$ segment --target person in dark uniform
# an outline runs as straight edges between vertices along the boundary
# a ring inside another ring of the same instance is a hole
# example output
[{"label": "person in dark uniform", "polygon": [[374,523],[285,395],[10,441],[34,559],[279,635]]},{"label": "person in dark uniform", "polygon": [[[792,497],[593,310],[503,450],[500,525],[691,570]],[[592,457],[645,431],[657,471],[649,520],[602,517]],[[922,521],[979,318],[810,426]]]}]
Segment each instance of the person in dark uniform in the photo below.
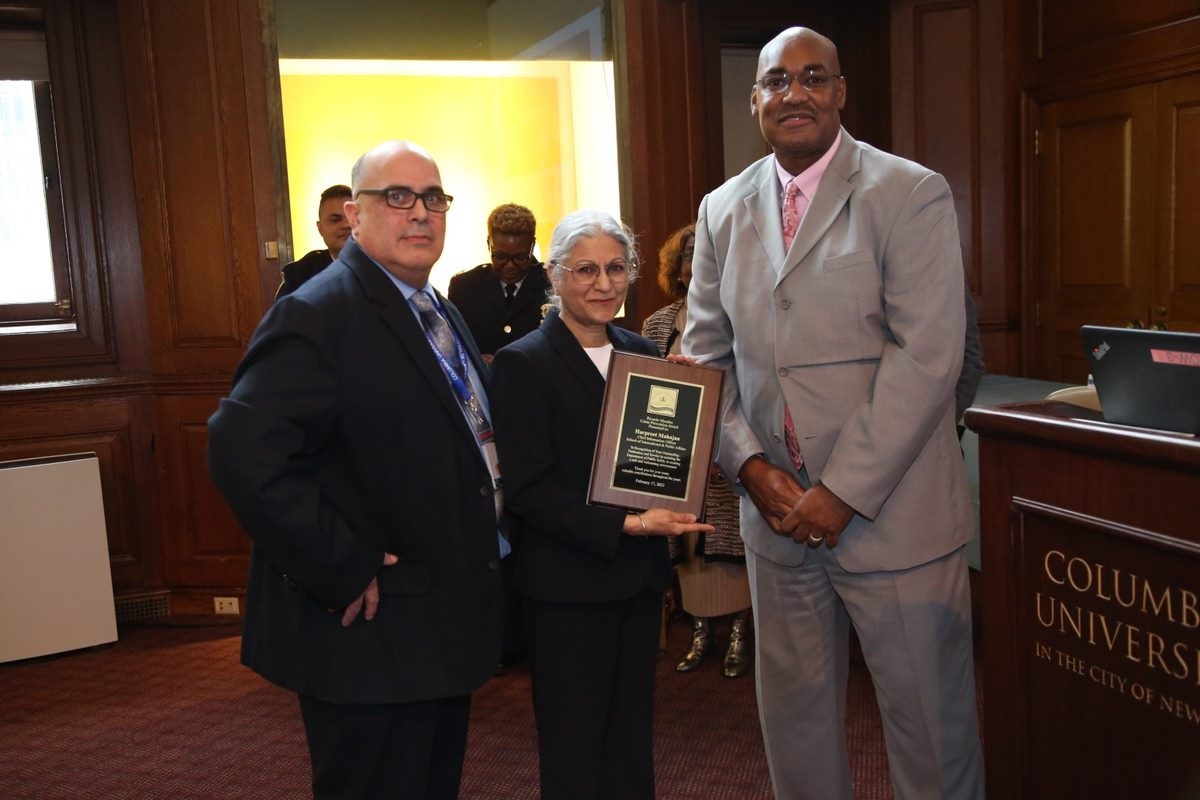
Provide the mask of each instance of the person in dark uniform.
[{"label": "person in dark uniform", "polygon": [[448,297],[460,310],[479,346],[485,360],[489,362],[496,351],[538,328],[541,321],[541,309],[546,302],[549,283],[542,267],[533,255],[536,221],[530,209],[514,204],[504,204],[493,209],[488,218],[488,244],[491,254],[491,262],[457,274],[450,280]]},{"label": "person in dark uniform", "polygon": [[322,192],[319,204],[319,211],[316,227],[327,248],[311,251],[298,260],[285,265],[282,269],[282,281],[276,293],[275,300],[293,292],[305,282],[326,268],[336,259],[351,233],[351,228],[344,209],[345,202],[352,199],[351,188],[337,183]]}]

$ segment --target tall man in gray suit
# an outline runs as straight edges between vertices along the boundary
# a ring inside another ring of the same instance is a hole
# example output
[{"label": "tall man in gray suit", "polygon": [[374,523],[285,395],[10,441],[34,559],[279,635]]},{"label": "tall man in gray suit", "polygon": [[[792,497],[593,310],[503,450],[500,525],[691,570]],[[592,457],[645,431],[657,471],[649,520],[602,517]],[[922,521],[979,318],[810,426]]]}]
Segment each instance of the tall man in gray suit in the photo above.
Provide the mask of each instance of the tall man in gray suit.
[{"label": "tall man in gray suit", "polygon": [[750,102],[773,152],[704,198],[699,210],[684,353],[727,370],[718,463],[743,491],[742,518],[756,619],[759,711],[776,798],[834,800],[853,797],[844,732],[849,626],[854,625],[879,698],[897,800],[982,797],[982,770],[973,676],[969,590],[963,546],[974,531],[955,428],[954,387],[962,366],[964,334],[963,271],[952,197],[945,179],[921,166],[857,142],[839,124],[847,90],[834,43],[810,30],[792,27],[765,45]]}]

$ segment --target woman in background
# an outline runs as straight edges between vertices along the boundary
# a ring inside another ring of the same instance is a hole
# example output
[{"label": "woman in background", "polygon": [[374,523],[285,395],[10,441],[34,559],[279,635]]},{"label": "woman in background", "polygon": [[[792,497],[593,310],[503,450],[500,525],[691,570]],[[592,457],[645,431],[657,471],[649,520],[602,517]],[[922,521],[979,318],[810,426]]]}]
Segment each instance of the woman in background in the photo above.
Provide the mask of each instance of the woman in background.
[{"label": "woman in background", "polygon": [[[676,563],[681,593],[680,606],[693,618],[691,646],[675,667],[678,672],[688,672],[698,668],[705,655],[714,650],[712,618],[730,615],[730,633],[722,667],[724,676],[732,678],[744,675],[749,669],[751,660],[748,636],[751,602],[745,563],[744,545],[739,534],[739,501],[717,469],[712,467],[705,503],[705,521],[715,526],[715,532],[690,534],[670,542],[671,556]],[[680,340],[687,318],[686,296],[691,277],[691,264],[694,241],[694,225],[688,225],[672,234],[659,252],[659,284],[673,302],[650,315],[643,325],[643,335],[655,343],[661,356],[680,353]]]},{"label": "woman in background", "polygon": [[525,597],[542,796],[546,800],[651,800],[654,796],[652,709],[662,593],[672,580],[666,537],[713,530],[691,515],[656,507],[639,514],[586,502],[608,364],[614,350],[657,356],[654,344],[611,323],[624,301],[638,264],[628,230],[608,214],[582,210],[566,216],[554,229],[548,255],[552,307],[539,329],[500,349],[493,360],[490,395],[507,511],[511,518],[515,590]]}]

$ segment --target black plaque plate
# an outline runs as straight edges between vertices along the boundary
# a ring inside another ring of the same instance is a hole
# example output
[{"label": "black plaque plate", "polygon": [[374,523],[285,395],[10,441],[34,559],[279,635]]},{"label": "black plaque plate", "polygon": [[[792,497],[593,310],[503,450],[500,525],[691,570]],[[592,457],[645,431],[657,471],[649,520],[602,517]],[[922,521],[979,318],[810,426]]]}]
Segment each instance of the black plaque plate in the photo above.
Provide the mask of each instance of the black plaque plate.
[{"label": "black plaque plate", "polygon": [[636,510],[660,507],[702,515],[720,401],[723,372],[715,368],[670,362],[664,359],[619,352],[612,353],[589,490],[589,502]]}]

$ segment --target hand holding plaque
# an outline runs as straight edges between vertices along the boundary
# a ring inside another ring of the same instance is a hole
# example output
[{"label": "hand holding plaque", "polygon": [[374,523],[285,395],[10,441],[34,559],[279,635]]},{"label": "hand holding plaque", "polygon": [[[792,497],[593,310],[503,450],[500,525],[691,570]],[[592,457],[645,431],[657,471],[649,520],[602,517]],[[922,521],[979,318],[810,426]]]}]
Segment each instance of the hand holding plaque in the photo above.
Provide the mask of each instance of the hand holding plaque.
[{"label": "hand holding plaque", "polygon": [[687,512],[675,511],[661,507],[656,507],[637,512],[629,511],[621,532],[634,537],[672,537],[690,533],[709,533],[716,530],[713,525],[698,521],[697,515]]},{"label": "hand holding plaque", "polygon": [[614,351],[610,364],[589,489],[589,502],[637,510],[656,507],[702,515],[715,438],[723,372],[715,368]]}]

